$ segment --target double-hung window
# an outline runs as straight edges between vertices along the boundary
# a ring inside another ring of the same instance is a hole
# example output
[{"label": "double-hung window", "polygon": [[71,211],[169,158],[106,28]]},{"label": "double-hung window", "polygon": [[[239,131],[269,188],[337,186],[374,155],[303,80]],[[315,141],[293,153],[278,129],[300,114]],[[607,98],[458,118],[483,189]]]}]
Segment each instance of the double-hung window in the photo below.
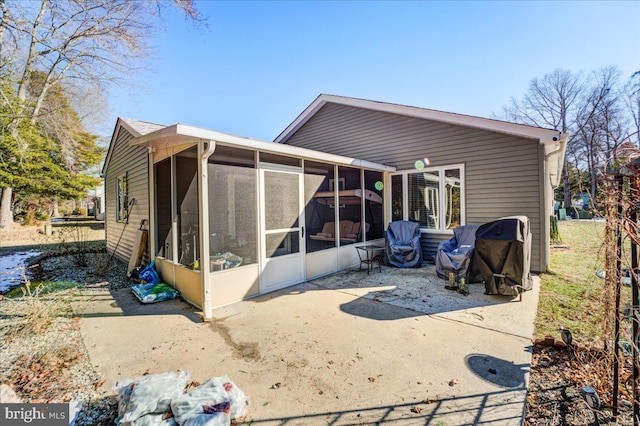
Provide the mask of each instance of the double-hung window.
[{"label": "double-hung window", "polygon": [[117,177],[116,188],[116,218],[117,222],[126,222],[128,214],[129,203],[128,196],[128,189],[127,174],[125,173]]},{"label": "double-hung window", "polygon": [[409,220],[419,222],[421,227],[424,231],[445,232],[464,224],[464,165],[452,165],[451,166],[433,167],[396,173],[391,176],[392,208],[391,214],[392,220]]}]

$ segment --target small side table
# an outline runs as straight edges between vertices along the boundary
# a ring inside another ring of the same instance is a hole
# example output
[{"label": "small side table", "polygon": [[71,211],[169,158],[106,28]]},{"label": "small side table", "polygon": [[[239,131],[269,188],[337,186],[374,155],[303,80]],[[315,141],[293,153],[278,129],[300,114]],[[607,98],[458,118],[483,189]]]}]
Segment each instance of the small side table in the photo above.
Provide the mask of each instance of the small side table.
[{"label": "small side table", "polygon": [[359,270],[360,272],[362,269],[362,264],[367,264],[367,273],[369,274],[374,267],[374,263],[377,262],[380,273],[381,271],[382,255],[383,255],[385,248],[380,246],[374,245],[364,245],[360,246],[356,246],[356,247],[360,261]]}]

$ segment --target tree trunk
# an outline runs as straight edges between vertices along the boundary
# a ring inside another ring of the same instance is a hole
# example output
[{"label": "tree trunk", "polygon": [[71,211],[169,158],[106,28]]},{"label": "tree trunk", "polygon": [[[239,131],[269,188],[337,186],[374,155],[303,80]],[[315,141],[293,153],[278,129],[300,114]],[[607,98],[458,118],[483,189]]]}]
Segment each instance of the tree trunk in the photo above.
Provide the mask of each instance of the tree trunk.
[{"label": "tree trunk", "polygon": [[2,190],[2,194],[0,204],[0,229],[9,229],[13,223],[12,200],[12,187],[6,187]]},{"label": "tree trunk", "polygon": [[51,216],[52,218],[56,218],[60,217],[59,209],[59,205],[58,198],[56,197],[53,202],[53,211]]},{"label": "tree trunk", "polygon": [[565,163],[563,169],[562,177],[563,181],[563,206],[566,210],[571,207],[571,199],[570,182],[567,167],[568,169],[568,163],[565,158]]}]

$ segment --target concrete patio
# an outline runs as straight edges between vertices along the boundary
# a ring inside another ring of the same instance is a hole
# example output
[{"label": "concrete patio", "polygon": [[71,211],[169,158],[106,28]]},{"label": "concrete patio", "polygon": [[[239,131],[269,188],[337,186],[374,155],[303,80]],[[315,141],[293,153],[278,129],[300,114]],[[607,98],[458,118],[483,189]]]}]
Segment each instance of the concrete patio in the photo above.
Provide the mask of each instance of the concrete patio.
[{"label": "concrete patio", "polygon": [[227,375],[249,396],[251,403],[246,422],[257,425],[358,424],[460,425],[466,424],[521,425],[527,386],[533,323],[538,301],[539,281],[535,278],[533,290],[524,294],[522,302],[506,298],[484,295],[483,284],[471,284],[468,297],[444,289],[444,281],[437,279],[433,265],[419,269],[401,270],[387,267],[371,273],[351,269],[273,293],[231,305],[215,311],[216,321],[204,324],[195,310],[183,302],[172,301],[151,305],[139,305],[128,289],[84,291],[74,303],[74,311],[82,318],[81,329],[92,363],[104,377],[106,393],[117,380],[135,377],[146,372],[157,373],[180,369],[190,371],[192,379],[202,381],[212,376]]}]

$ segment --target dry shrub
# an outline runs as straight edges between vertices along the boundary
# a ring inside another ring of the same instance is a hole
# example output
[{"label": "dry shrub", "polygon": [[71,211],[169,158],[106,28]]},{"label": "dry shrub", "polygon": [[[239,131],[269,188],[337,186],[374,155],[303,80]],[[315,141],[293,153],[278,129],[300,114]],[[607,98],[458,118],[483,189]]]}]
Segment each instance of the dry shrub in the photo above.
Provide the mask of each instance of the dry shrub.
[{"label": "dry shrub", "polygon": [[84,267],[89,265],[90,252],[89,235],[89,228],[76,223],[75,224],[65,225],[57,229],[62,243],[72,243],[62,251],[72,256],[74,263],[78,266]]},{"label": "dry shrub", "polygon": [[13,328],[13,332],[29,334],[38,334],[46,331],[53,321],[64,309],[64,303],[60,297],[52,296],[44,298],[40,294],[43,289],[43,285],[41,284],[32,289],[31,283],[24,275],[25,285],[21,289],[23,293],[23,298],[25,303],[25,307],[22,320],[17,322]]},{"label": "dry shrub", "polygon": [[91,257],[91,265],[94,269],[97,276],[103,277],[107,275],[110,269],[112,257],[105,251],[100,252],[96,253]]}]

